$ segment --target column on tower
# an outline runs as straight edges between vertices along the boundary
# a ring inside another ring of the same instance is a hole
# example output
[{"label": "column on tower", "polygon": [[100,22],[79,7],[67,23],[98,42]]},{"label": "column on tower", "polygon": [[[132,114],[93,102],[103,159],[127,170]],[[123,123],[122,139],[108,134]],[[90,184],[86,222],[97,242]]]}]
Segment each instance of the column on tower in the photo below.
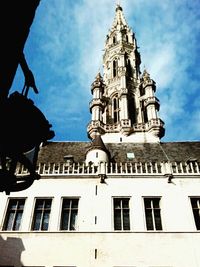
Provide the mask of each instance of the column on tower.
[{"label": "column on tower", "polygon": [[157,119],[158,117],[157,112],[159,109],[160,103],[159,105],[159,100],[156,98],[154,94],[156,89],[155,83],[150,77],[149,73],[145,70],[143,74],[143,88],[145,93],[144,104],[144,109],[146,109],[147,120],[149,121],[153,119]]},{"label": "column on tower", "polygon": [[104,85],[103,80],[100,73],[98,73],[94,81],[91,86],[91,90],[93,97],[93,98],[90,103],[90,111],[92,114],[92,119],[89,125],[88,126],[88,135],[92,138],[94,138],[95,137],[97,133],[103,133],[104,131],[103,121],[102,114],[105,106],[105,102],[103,98],[104,89]]}]

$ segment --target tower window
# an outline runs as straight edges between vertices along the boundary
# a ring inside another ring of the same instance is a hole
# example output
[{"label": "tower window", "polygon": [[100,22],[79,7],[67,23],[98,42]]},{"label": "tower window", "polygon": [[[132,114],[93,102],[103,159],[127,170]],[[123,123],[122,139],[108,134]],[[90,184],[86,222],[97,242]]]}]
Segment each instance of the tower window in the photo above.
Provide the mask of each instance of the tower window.
[{"label": "tower window", "polygon": [[9,202],[7,210],[6,215],[5,221],[3,226],[3,230],[19,230],[21,223],[22,216],[25,202],[25,199],[10,199]]},{"label": "tower window", "polygon": [[129,76],[132,76],[132,68],[130,59],[128,59],[127,62],[127,72]]},{"label": "tower window", "polygon": [[126,35],[126,42],[128,42],[128,35]]},{"label": "tower window", "polygon": [[117,75],[117,66],[118,68],[117,64],[117,60],[114,60],[113,63],[113,77],[116,77]]},{"label": "tower window", "polygon": [[117,43],[116,42],[116,38],[117,37],[113,36],[113,44]]},{"label": "tower window", "polygon": [[113,117],[114,123],[117,123],[119,120],[119,101],[117,97],[114,97],[113,100]]},{"label": "tower window", "polygon": [[146,224],[147,230],[162,230],[161,216],[160,207],[160,198],[144,198],[145,214],[146,220]]},{"label": "tower window", "polygon": [[129,206],[129,198],[115,198],[113,199],[114,211],[114,230],[130,230],[130,223]]}]

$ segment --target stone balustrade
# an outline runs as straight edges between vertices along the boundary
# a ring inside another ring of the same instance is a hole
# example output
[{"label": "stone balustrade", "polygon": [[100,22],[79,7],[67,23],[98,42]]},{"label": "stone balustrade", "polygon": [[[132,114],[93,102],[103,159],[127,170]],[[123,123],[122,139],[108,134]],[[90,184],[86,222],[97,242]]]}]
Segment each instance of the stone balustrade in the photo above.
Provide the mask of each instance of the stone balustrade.
[{"label": "stone balustrade", "polygon": [[[96,175],[100,174],[113,175],[121,175],[119,174],[128,175],[186,175],[184,174],[191,175],[200,175],[200,162],[188,162],[190,163],[184,162],[128,162],[120,163],[100,163],[99,166],[91,165],[87,165],[84,163],[75,163],[71,164],[65,163],[50,163],[46,164],[40,163],[37,168],[37,172],[41,175],[47,176],[52,175],[75,175],[79,176],[86,175],[92,175],[90,174]],[[18,166],[17,171],[17,175],[23,175],[27,174],[27,170],[22,168],[24,166]]]}]

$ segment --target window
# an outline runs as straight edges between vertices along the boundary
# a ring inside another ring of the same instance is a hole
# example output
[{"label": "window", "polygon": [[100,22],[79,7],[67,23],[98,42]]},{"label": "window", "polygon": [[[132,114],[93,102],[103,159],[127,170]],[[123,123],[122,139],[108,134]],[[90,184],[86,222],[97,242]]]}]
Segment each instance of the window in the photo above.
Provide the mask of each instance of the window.
[{"label": "window", "polygon": [[129,207],[129,198],[115,198],[113,199],[114,207],[114,230],[130,230],[130,224]]},{"label": "window", "polygon": [[200,198],[191,198],[191,203],[193,211],[194,218],[197,231],[198,230],[200,230]]},{"label": "window", "polygon": [[116,77],[117,75],[117,68],[118,68],[117,64],[117,60],[114,60],[113,63],[113,77]]},{"label": "window", "polygon": [[77,228],[77,223],[78,209],[78,205],[79,199],[75,199],[64,198],[62,204],[62,209],[60,226],[60,230],[76,230]]},{"label": "window", "polygon": [[145,212],[146,220],[146,224],[147,230],[162,230],[161,216],[160,209],[160,198],[144,198]]},{"label": "window", "polygon": [[9,199],[9,202],[6,214],[5,220],[3,226],[3,230],[11,230],[16,231],[14,230],[19,230],[21,223],[22,216],[24,208],[25,200],[26,199]]},{"label": "window", "polygon": [[36,199],[34,213],[32,225],[31,230],[48,230],[50,214],[51,210],[51,207],[52,199]]},{"label": "window", "polygon": [[112,100],[113,100],[113,104],[112,102],[113,106],[113,117],[114,123],[117,123],[119,120],[119,101],[116,95]]}]

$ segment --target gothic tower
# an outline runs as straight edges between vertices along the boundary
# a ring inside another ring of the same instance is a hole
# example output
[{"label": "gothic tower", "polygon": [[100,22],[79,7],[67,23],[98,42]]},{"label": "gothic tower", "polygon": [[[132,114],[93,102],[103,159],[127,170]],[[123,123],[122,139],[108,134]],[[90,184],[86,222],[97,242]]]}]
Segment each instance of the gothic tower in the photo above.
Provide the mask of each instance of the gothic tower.
[{"label": "gothic tower", "polygon": [[155,97],[156,85],[146,70],[141,75],[140,68],[141,60],[135,36],[132,30],[128,25],[125,19],[121,5],[117,5],[115,16],[111,29],[108,34],[106,39],[103,60],[103,68],[104,70],[103,77],[98,73],[91,87],[93,98],[90,104],[90,110],[92,117],[87,129],[89,138],[94,139],[96,134],[100,134],[104,143],[131,142],[158,142],[164,135],[164,122],[158,117],[159,105],[159,100]]}]

